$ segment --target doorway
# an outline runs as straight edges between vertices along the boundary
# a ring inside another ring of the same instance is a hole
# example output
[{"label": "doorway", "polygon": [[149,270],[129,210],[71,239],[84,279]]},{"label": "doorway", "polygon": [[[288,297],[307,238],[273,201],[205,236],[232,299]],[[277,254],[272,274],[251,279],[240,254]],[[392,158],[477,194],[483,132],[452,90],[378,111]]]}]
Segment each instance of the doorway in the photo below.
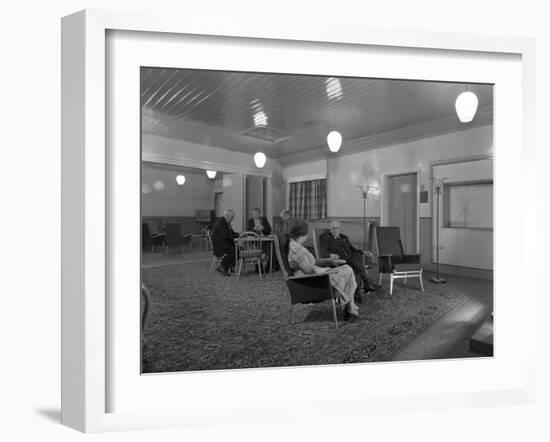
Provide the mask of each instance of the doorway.
[{"label": "doorway", "polygon": [[418,201],[417,178],[417,172],[387,176],[387,213],[386,224],[390,226],[396,226],[400,228],[401,238],[405,253],[417,253],[418,218]]},{"label": "doorway", "polygon": [[262,215],[267,216],[266,207],[266,198],[265,183],[266,179],[261,176],[246,175],[246,184],[245,207],[246,219],[249,219],[252,215],[251,211],[255,208],[259,208],[262,212]]}]

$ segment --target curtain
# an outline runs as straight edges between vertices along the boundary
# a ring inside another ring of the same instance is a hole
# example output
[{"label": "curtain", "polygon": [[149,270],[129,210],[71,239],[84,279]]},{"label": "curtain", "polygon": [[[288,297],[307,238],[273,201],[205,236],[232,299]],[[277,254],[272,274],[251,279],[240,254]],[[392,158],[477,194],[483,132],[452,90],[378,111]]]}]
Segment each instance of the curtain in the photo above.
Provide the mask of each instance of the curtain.
[{"label": "curtain", "polygon": [[294,217],[306,220],[315,220],[327,218],[327,179],[320,179],[314,180],[290,183],[289,202],[289,209]]}]

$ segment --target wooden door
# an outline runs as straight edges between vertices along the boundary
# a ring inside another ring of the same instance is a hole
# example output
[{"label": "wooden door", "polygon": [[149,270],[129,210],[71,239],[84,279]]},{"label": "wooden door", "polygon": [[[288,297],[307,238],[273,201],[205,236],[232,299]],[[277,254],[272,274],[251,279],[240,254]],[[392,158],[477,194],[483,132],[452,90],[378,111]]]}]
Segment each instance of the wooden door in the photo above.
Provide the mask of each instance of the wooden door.
[{"label": "wooden door", "polygon": [[417,239],[417,202],[418,198],[417,191],[417,173],[409,173],[411,174],[396,175],[388,177],[388,225],[400,227],[401,238],[405,253],[416,253]]}]

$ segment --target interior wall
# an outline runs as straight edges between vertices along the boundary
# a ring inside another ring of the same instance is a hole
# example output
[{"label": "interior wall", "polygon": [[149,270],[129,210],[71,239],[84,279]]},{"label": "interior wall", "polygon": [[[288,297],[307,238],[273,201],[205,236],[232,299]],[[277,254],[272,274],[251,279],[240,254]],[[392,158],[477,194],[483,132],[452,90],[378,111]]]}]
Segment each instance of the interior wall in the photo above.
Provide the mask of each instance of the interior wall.
[{"label": "interior wall", "polygon": [[226,172],[238,172],[231,169],[247,170],[247,169],[256,171],[260,175],[267,175],[272,168],[271,162],[274,161],[269,159],[263,169],[258,169],[255,165],[252,155],[220,148],[203,144],[198,144],[145,133],[142,133],[142,144],[143,160],[148,161],[156,160],[159,162],[165,162],[171,164],[178,160],[187,161],[195,161],[207,165],[222,165],[227,167]]},{"label": "interior wall", "polygon": [[[382,207],[380,197],[383,191],[385,178],[389,175],[411,172],[418,172],[418,186],[420,191],[428,191],[428,201],[419,205],[419,250],[423,264],[429,269],[432,262],[432,215],[431,208],[432,196],[430,176],[432,163],[462,158],[467,158],[493,154],[493,126],[489,125],[405,143],[362,152],[334,157],[329,156],[325,162],[328,179],[327,198],[328,217],[351,220],[362,221],[363,209],[360,190],[356,187],[365,184],[378,186],[379,194],[370,193],[367,205],[367,220],[380,223]],[[285,198],[288,193],[288,181],[301,175],[300,171],[306,171],[310,174],[322,172],[322,162],[317,161],[309,163],[285,167],[283,175],[285,179]],[[492,244],[482,243],[481,247],[492,250]],[[448,243],[449,253],[455,253],[452,248],[457,246]]]},{"label": "interior wall", "polygon": [[295,165],[290,165],[283,168],[283,177],[287,182],[298,181],[303,181],[323,178],[326,177],[327,171],[327,159],[323,159],[317,161]]},{"label": "interior wall", "polygon": [[[440,200],[439,215],[439,239],[440,243],[439,262],[444,264],[488,270],[493,270],[493,228],[463,228],[443,227],[443,204]],[[433,171],[434,177],[447,178],[446,183],[473,181],[493,180],[493,162],[490,158],[484,160],[463,162],[434,166]],[[434,203],[433,214],[433,230],[434,246],[437,231],[436,212],[438,206]]]},{"label": "interior wall", "polygon": [[[430,178],[432,162],[483,155],[493,155],[493,125],[422,139],[416,141],[328,159],[328,212],[329,216],[362,216],[362,205],[360,199],[360,191],[355,187],[364,184],[376,185],[381,190],[383,186],[383,177],[387,175],[417,171],[418,175],[420,191],[428,190],[430,197],[427,203],[420,204],[420,217],[431,217],[430,207],[431,193],[431,185]],[[367,216],[376,217],[381,217],[380,195],[371,194],[367,207]]]},{"label": "interior wall", "polygon": [[[255,165],[252,155],[207,145],[187,142],[145,133],[142,136],[142,157],[144,161],[158,162],[168,164],[181,164],[187,162],[190,167],[197,167],[198,164],[209,165],[214,169],[229,173],[243,173],[260,176],[271,177],[271,182],[268,186],[268,210],[265,215],[269,218],[279,214],[285,207],[285,183],[283,177],[283,169],[277,161],[269,158],[264,168],[258,169]],[[212,201],[215,192],[221,192],[220,187],[212,191]],[[221,180],[216,180],[216,186],[220,185]],[[239,204],[244,206],[242,199]]]},{"label": "interior wall", "polygon": [[174,169],[143,165],[142,170],[142,192],[141,196],[142,206],[142,216],[153,217],[167,217],[174,216],[195,218],[195,209],[213,209],[213,182],[204,174],[185,173],[186,180],[184,185],[180,186],[176,181],[176,176],[181,173]]}]

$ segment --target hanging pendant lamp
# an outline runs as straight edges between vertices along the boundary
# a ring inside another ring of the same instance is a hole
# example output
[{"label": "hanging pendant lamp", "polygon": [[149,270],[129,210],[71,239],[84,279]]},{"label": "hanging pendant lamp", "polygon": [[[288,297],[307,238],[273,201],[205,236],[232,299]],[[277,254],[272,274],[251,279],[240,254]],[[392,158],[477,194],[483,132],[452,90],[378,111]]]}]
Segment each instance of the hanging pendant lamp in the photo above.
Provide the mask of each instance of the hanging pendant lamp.
[{"label": "hanging pendant lamp", "polygon": [[328,134],[327,139],[327,143],[330,151],[334,153],[339,151],[340,148],[342,143],[342,135],[337,131],[332,131]]},{"label": "hanging pendant lamp", "polygon": [[261,152],[257,152],[254,156],[254,159],[255,163],[258,168],[263,168],[265,164],[267,159],[265,154]]},{"label": "hanging pendant lamp", "polygon": [[455,107],[459,120],[463,123],[467,123],[472,121],[476,113],[478,105],[478,99],[474,92],[466,90],[460,94],[457,98],[455,102]]}]

